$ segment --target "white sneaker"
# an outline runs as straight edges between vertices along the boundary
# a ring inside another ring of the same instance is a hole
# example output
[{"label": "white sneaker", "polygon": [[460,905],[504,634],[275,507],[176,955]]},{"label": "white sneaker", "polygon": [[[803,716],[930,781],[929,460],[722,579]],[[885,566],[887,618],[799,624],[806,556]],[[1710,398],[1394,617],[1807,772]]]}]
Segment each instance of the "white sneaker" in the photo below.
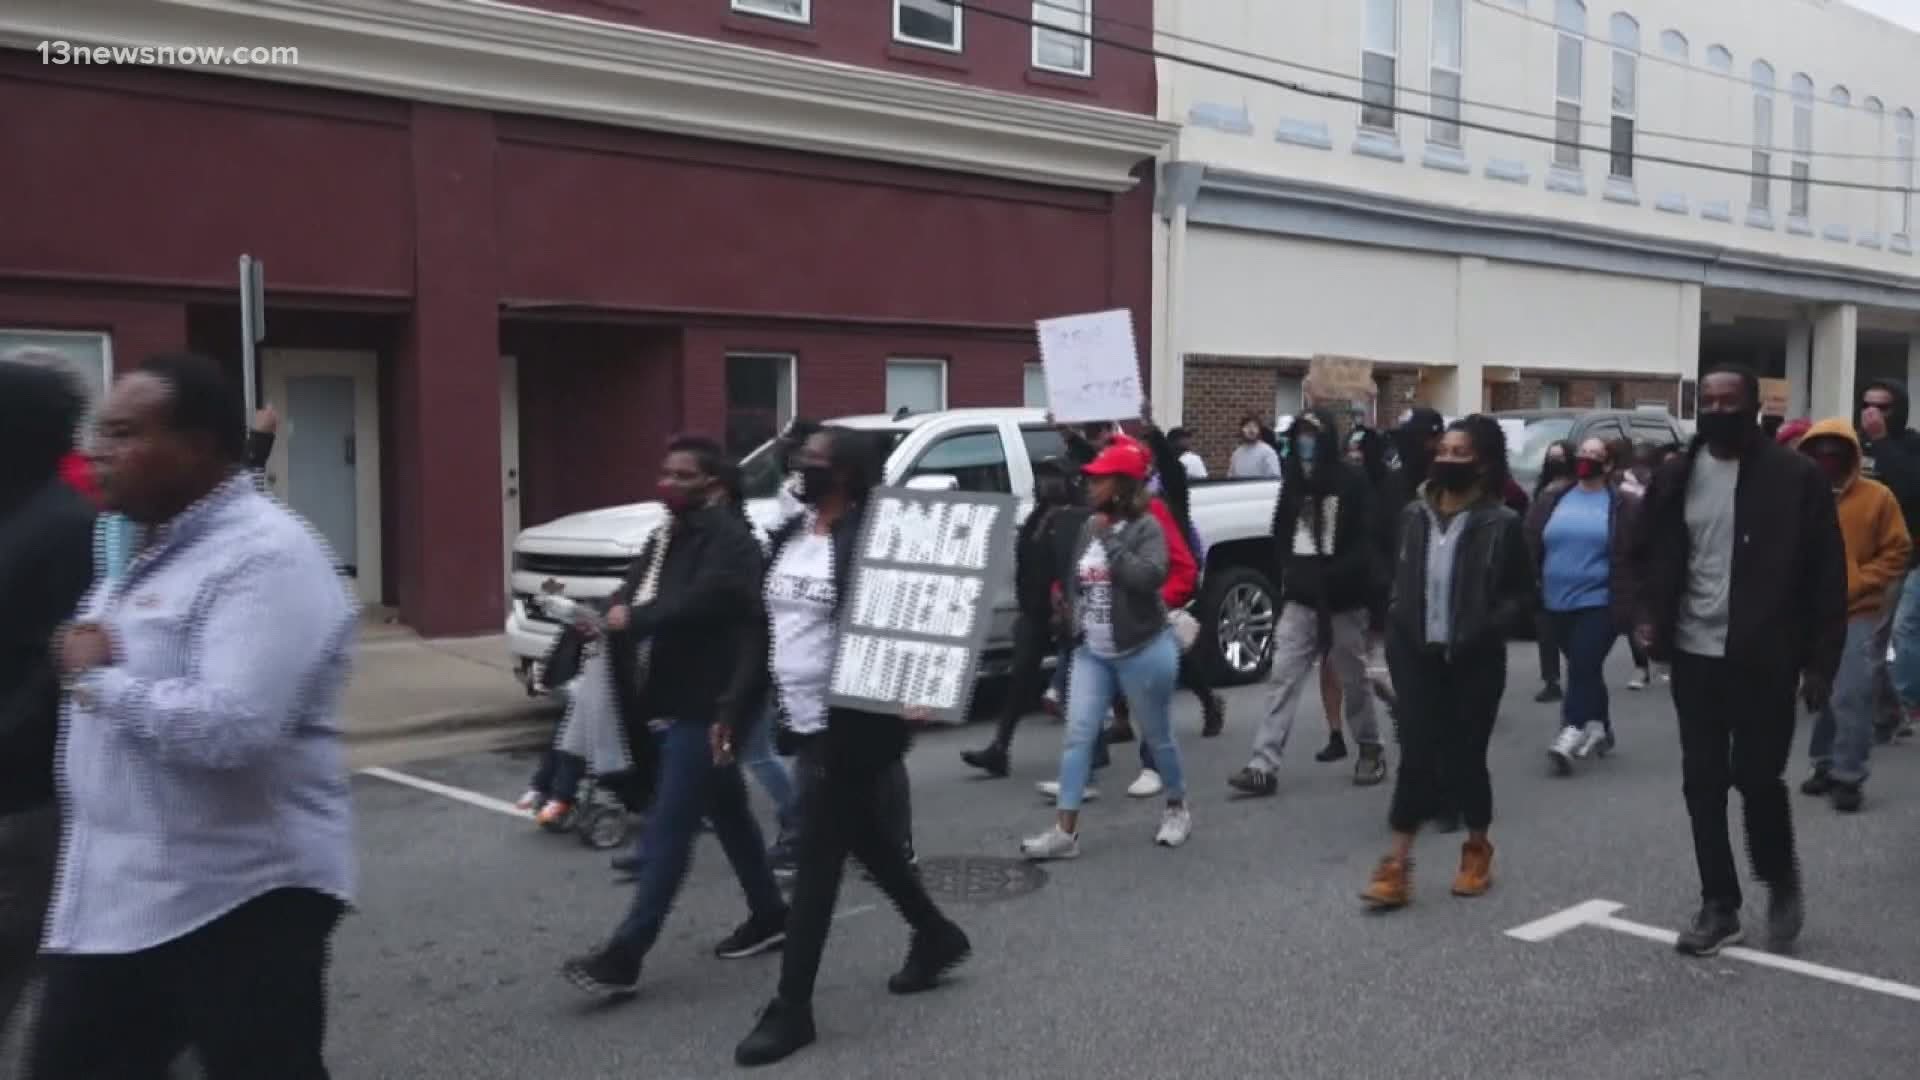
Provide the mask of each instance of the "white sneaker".
[{"label": "white sneaker", "polygon": [[1157,845],[1169,847],[1177,847],[1184,843],[1190,835],[1192,827],[1192,816],[1190,811],[1185,805],[1176,807],[1170,805],[1165,811],[1155,839]]},{"label": "white sneaker", "polygon": [[543,801],[543,797],[538,791],[528,790],[515,803],[515,809],[523,813],[533,813],[539,808]]},{"label": "white sneaker", "polygon": [[[1058,801],[1060,786],[1058,780],[1048,780],[1036,783],[1036,790],[1045,798],[1050,801]],[[1097,787],[1089,786],[1083,790],[1082,798],[1084,802],[1094,801],[1100,797]]]},{"label": "white sneaker", "polygon": [[1164,782],[1156,770],[1143,769],[1137,778],[1127,789],[1127,795],[1134,798],[1149,798],[1160,794],[1164,789]]},{"label": "white sneaker", "polygon": [[1641,691],[1647,689],[1650,683],[1650,673],[1648,669],[1643,668],[1638,670],[1634,676],[1627,685],[1628,690]]},{"label": "white sneaker", "polygon": [[1077,834],[1067,833],[1056,823],[1044,832],[1023,841],[1021,845],[1022,854],[1028,859],[1037,861],[1076,858],[1079,853]]},{"label": "white sneaker", "polygon": [[1548,751],[1550,762],[1557,775],[1565,776],[1571,772],[1573,758],[1584,740],[1583,732],[1578,728],[1563,726]]},{"label": "white sneaker", "polygon": [[1610,747],[1605,726],[1599,722],[1589,722],[1574,753],[1577,758],[1585,759],[1597,753],[1603,756]]}]

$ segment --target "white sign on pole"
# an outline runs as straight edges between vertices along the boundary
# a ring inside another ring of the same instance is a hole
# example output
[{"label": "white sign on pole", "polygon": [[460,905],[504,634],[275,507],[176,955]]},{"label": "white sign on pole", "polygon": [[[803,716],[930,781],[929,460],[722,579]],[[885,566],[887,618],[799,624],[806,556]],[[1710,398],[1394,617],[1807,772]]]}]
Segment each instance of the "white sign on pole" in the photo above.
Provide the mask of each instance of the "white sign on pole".
[{"label": "white sign on pole", "polygon": [[1043,320],[1036,323],[1051,410],[1056,421],[1066,423],[1128,420],[1140,416],[1144,399],[1130,311],[1119,309]]}]

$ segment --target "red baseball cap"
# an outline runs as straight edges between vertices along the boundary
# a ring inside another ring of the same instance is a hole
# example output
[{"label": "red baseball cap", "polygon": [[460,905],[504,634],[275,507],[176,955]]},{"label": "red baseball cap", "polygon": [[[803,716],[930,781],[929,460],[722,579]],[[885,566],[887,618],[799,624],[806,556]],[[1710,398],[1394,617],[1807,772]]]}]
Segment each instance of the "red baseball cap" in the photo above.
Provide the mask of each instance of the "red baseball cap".
[{"label": "red baseball cap", "polygon": [[1083,469],[1083,473],[1090,476],[1113,475],[1129,476],[1136,480],[1144,482],[1150,474],[1152,466],[1151,457],[1146,448],[1135,440],[1125,436],[1115,436],[1103,450]]}]

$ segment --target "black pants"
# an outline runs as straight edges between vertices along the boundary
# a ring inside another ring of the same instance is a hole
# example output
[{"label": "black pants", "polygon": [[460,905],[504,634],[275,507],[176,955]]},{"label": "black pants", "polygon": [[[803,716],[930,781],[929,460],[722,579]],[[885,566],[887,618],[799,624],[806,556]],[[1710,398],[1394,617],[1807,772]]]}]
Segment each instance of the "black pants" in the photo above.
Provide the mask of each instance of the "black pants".
[{"label": "black pants", "polygon": [[6,1037],[10,1017],[37,964],[43,923],[53,886],[61,828],[59,810],[52,804],[28,811],[0,816],[0,1041]]},{"label": "black pants", "polygon": [[1439,651],[1389,641],[1386,656],[1398,697],[1397,728],[1402,757],[1390,809],[1389,824],[1396,832],[1410,833],[1426,820],[1456,810],[1471,831],[1485,831],[1491,823],[1493,803],[1487,752],[1506,678],[1506,652],[1503,644],[1449,658]]},{"label": "black pants", "polygon": [[339,900],[308,889],[280,889],[258,897],[202,928],[163,945],[126,955],[60,955],[43,958],[44,991],[27,1073],[30,1080],[157,1080],[184,1046],[196,1049],[208,1080],[324,1080],[325,980],[329,941],[343,910]]},{"label": "black pants", "polygon": [[805,1005],[811,1001],[820,961],[832,921],[846,858],[851,855],[863,864],[876,884],[917,932],[933,929],[946,921],[909,863],[899,840],[903,830],[898,822],[887,819],[897,814],[897,802],[885,794],[891,784],[889,767],[847,766],[829,760],[830,748],[824,736],[807,740],[800,748],[796,763],[801,793],[799,836],[795,852],[797,870],[792,895],[778,994],[786,1002]]},{"label": "black pants", "polygon": [[1043,662],[1058,651],[1049,617],[1024,613],[1017,616],[1013,629],[1013,647],[1006,703],[996,725],[994,743],[1004,749],[1010,746],[1020,720],[1040,697],[1045,688],[1047,679]]},{"label": "black pants", "polygon": [[1551,613],[1543,609],[1536,613],[1536,640],[1538,652],[1541,683],[1556,687],[1561,681],[1561,649],[1556,637],[1556,625]]},{"label": "black pants", "polygon": [[1797,887],[1799,879],[1790,806],[1783,776],[1790,756],[1796,718],[1797,672],[1681,653],[1674,657],[1671,683],[1681,736],[1684,793],[1691,824],[1704,902],[1736,910],[1743,901],[1728,830],[1727,799],[1729,788],[1738,787],[1743,797],[1748,848],[1756,877],[1773,887]]}]

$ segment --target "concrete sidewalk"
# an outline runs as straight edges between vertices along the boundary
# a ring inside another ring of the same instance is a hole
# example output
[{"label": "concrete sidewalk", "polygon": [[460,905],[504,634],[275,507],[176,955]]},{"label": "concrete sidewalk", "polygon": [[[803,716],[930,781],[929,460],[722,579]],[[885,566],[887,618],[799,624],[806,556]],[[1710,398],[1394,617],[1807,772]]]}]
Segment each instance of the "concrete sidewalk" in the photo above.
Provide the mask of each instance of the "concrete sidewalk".
[{"label": "concrete sidewalk", "polygon": [[550,720],[555,706],[548,700],[529,697],[515,675],[503,635],[426,641],[399,627],[370,625],[363,630],[344,707],[347,740],[350,744],[424,738],[471,730],[529,726]]}]

